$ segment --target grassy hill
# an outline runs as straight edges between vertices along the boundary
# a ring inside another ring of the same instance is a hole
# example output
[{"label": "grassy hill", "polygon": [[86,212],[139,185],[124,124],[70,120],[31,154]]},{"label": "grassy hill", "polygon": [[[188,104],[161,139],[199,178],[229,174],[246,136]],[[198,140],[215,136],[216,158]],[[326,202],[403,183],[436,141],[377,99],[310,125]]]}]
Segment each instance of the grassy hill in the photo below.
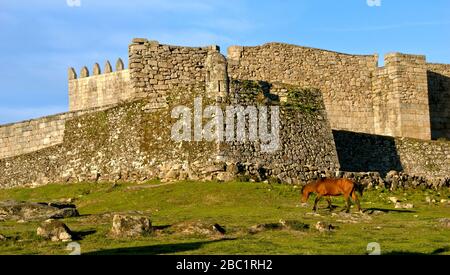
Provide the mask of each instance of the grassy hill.
[{"label": "grassy hill", "polygon": [[[72,230],[83,236],[79,241],[82,253],[97,254],[318,254],[367,254],[367,243],[376,242],[380,244],[382,254],[450,254],[450,229],[437,222],[441,218],[450,218],[450,204],[439,202],[450,199],[450,190],[435,191],[427,190],[389,192],[385,190],[365,191],[362,203],[365,214],[342,215],[344,203],[342,198],[333,199],[334,204],[338,206],[332,213],[327,208],[324,200],[317,214],[312,213],[312,197],[308,208],[301,207],[299,200],[300,192],[298,188],[286,185],[272,185],[264,183],[251,183],[181,182],[166,185],[153,181],[143,184],[82,183],[78,184],[50,185],[32,189],[21,188],[9,190],[0,190],[0,201],[9,199],[37,202],[45,202],[72,199],[82,216],[63,220]],[[158,234],[131,240],[120,240],[109,238],[108,233],[111,227],[113,213],[122,213],[147,215],[151,218],[153,225],[161,228],[181,222],[197,221],[218,223],[228,231],[223,238],[197,235],[171,234]],[[65,243],[53,243],[39,238],[35,232],[40,222],[25,222],[3,221],[0,225],[0,233],[11,238],[6,241],[0,241],[0,254],[68,254]],[[256,225],[276,223],[281,220],[302,222],[310,227],[297,230],[287,229],[265,230],[256,234],[249,234],[249,228]],[[395,209],[389,198],[395,196],[404,202],[413,203],[415,208],[408,210]],[[314,227],[318,221],[330,223],[337,228],[330,232],[320,232]],[[435,199],[436,203],[426,203],[426,196]]]}]

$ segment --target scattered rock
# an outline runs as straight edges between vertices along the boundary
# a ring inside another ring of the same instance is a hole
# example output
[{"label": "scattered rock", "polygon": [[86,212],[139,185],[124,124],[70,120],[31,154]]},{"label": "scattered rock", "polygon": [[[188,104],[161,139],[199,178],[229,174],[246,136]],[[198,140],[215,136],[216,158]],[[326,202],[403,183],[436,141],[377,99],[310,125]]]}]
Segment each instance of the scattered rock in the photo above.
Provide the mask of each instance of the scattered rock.
[{"label": "scattered rock", "polygon": [[295,220],[288,220],[286,221],[281,219],[278,223],[270,223],[254,225],[255,226],[250,227],[249,232],[250,234],[254,234],[259,233],[263,231],[270,230],[286,230],[299,231],[303,231],[309,229],[309,225]]},{"label": "scattered rock", "polygon": [[283,227],[283,225],[279,223],[268,223],[266,224],[260,224],[250,227],[249,232],[251,234],[256,234],[266,230],[281,230]]},{"label": "scattered rock", "polygon": [[283,221],[285,220],[280,220],[280,222],[283,226],[286,229],[296,231],[302,231],[308,229],[309,229],[309,225],[295,220],[291,220]]},{"label": "scattered rock", "polygon": [[213,226],[215,230],[222,234],[225,234],[226,232],[225,228],[218,224],[214,224]]},{"label": "scattered rock", "polygon": [[198,221],[189,221],[185,222],[182,222],[171,226],[170,229],[173,233],[178,233],[184,235],[200,235],[214,237],[220,237],[224,235],[227,231],[221,225]]},{"label": "scattered rock", "polygon": [[65,218],[69,217],[80,216],[74,205],[70,204],[56,203],[36,203],[26,202],[8,201],[0,202],[0,220],[14,220],[18,221],[21,220],[25,221],[44,220],[56,218]]},{"label": "scattered rock", "polygon": [[51,202],[49,203],[39,203],[45,205],[46,205],[59,209],[76,209],[76,205],[70,203],[60,202]]},{"label": "scattered rock", "polygon": [[224,164],[216,164],[214,165],[209,166],[201,173],[207,174],[219,172],[223,172],[226,171],[226,165]]},{"label": "scattered rock", "polygon": [[335,227],[331,224],[324,222],[317,222],[317,225],[316,223],[315,228],[320,232],[329,232],[335,229]]},{"label": "scattered rock", "polygon": [[393,203],[395,204],[401,201],[396,197],[389,197],[388,199]]},{"label": "scattered rock", "polygon": [[443,204],[444,204],[448,202],[448,200],[444,199],[443,199],[439,202]]},{"label": "scattered rock", "polygon": [[305,215],[317,217],[321,217],[323,216],[318,213],[314,212],[309,212],[305,214]]},{"label": "scattered rock", "polygon": [[[334,215],[340,218],[337,222],[344,223],[350,223],[354,224],[364,222],[368,222],[372,220],[371,216],[369,214],[363,213],[347,213],[341,212],[341,213]],[[384,212],[380,211],[378,212],[382,212],[380,214]],[[372,212],[375,213],[375,211]]]},{"label": "scattered rock", "polygon": [[368,214],[375,215],[381,215],[386,213],[384,212],[379,210],[376,210],[372,211]]},{"label": "scattered rock", "polygon": [[428,195],[426,198],[426,202],[429,203],[433,202],[432,201],[432,200]]},{"label": "scattered rock", "polygon": [[110,233],[112,237],[119,238],[132,238],[144,236],[153,233],[152,223],[148,217],[138,216],[114,215],[113,220],[112,228]]},{"label": "scattered rock", "polygon": [[7,239],[7,237],[1,234],[0,235],[0,243],[2,241],[6,241]]},{"label": "scattered rock", "polygon": [[79,215],[79,213],[77,209],[75,208],[64,208],[62,209],[50,217],[52,219],[62,219],[70,217],[78,217]]},{"label": "scattered rock", "polygon": [[231,173],[227,172],[219,172],[216,177],[217,181],[222,182],[227,182],[231,181],[235,179],[235,175]]},{"label": "scattered rock", "polygon": [[450,228],[450,219],[448,218],[443,218],[438,220],[444,227],[449,228]]},{"label": "scattered rock", "polygon": [[37,235],[49,240],[56,242],[58,241],[67,242],[71,241],[72,239],[72,233],[70,229],[63,223],[61,221],[50,219],[51,220],[47,220],[40,225],[37,229]]},{"label": "scattered rock", "polygon": [[410,209],[414,208],[414,205],[410,203],[401,203],[399,202],[395,204],[395,208],[398,209]]}]

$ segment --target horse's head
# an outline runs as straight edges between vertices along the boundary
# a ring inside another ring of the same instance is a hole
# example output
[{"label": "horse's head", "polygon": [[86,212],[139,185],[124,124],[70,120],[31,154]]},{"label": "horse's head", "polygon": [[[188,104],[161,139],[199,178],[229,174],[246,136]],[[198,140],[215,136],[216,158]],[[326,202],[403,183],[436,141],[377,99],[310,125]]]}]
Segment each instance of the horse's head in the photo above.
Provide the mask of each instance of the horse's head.
[{"label": "horse's head", "polygon": [[311,192],[309,186],[310,185],[306,185],[302,187],[301,194],[302,192],[302,197],[301,201],[302,203],[306,203],[308,199]]}]

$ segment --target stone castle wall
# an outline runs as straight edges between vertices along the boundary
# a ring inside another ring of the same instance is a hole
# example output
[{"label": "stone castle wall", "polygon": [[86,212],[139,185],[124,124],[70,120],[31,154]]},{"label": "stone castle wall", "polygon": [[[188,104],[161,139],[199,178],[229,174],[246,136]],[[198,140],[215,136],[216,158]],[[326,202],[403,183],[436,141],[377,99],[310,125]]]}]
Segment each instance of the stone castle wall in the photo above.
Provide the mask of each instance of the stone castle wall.
[{"label": "stone castle wall", "polygon": [[430,121],[427,80],[425,56],[408,55],[397,53],[393,53],[385,56],[385,67],[377,69],[373,82],[375,125],[374,133],[380,135],[387,135],[397,137],[409,137],[427,140],[431,139]]},{"label": "stone castle wall", "polygon": [[156,41],[149,41],[145,39],[134,39],[129,48],[129,59],[130,67],[131,85],[138,97],[146,97],[152,102],[155,108],[166,108],[171,95],[170,91],[183,90],[187,91],[200,87],[205,87],[206,83],[208,62],[208,56],[216,53],[220,54],[217,47],[181,47],[177,46],[161,45]]},{"label": "stone castle wall", "polygon": [[384,177],[389,171],[401,171],[412,176],[419,176],[431,179],[437,178],[450,180],[450,141],[430,141],[407,138],[397,138],[386,136],[374,135],[344,131],[334,131],[333,133],[341,169],[345,171],[360,172],[365,172],[369,171],[378,172]]},{"label": "stone castle wall", "polygon": [[[32,186],[55,182],[59,183],[91,181],[142,181],[159,178],[166,180],[230,180],[242,175],[262,179],[269,176],[287,182],[306,180],[318,175],[321,170],[339,169],[330,128],[322,107],[318,112],[307,115],[294,109],[281,112],[291,118],[283,121],[282,133],[283,149],[275,153],[264,155],[248,142],[236,143],[229,145],[206,140],[194,142],[173,140],[171,136],[172,125],[178,120],[171,117],[171,112],[175,106],[183,105],[194,110],[193,102],[195,97],[203,97],[204,106],[212,104],[226,104],[219,98],[207,98],[208,89],[205,87],[192,90],[189,94],[184,90],[173,90],[173,98],[168,99],[168,108],[154,108],[152,99],[143,99],[117,105],[107,109],[65,120],[64,138],[62,143],[38,151],[0,160],[0,188],[9,188],[17,186]],[[311,100],[323,107],[320,96],[305,101],[306,105]],[[246,152],[242,156],[235,152]],[[301,133],[302,139],[295,138]],[[266,169],[271,173],[261,173]],[[249,102],[256,103],[253,98]],[[234,87],[230,93],[234,94]]]},{"label": "stone castle wall", "polygon": [[332,129],[341,129],[360,132],[374,133],[374,121],[372,83],[372,74],[377,70],[378,55],[361,56],[342,54],[334,52],[278,43],[270,43],[262,46],[252,47],[244,47],[238,46],[230,47],[228,51],[229,73],[232,78],[242,79],[261,80],[271,82],[278,82],[306,87],[317,88],[323,93],[323,97]]},{"label": "stone castle wall", "polygon": [[72,67],[69,70],[69,110],[74,111],[110,105],[132,99],[135,97],[134,91],[131,87],[130,73],[129,70],[124,70],[123,62],[119,59],[116,65],[116,71],[113,72],[110,63],[107,61],[104,67],[104,72],[102,73],[99,65],[95,63],[93,70],[93,75],[90,75],[87,67],[82,68],[79,78]]},{"label": "stone castle wall", "polygon": [[97,111],[100,109],[86,109],[84,110],[64,113],[26,121],[10,124],[0,126],[0,159],[11,157],[36,151],[62,143],[64,138],[65,123],[69,119],[88,113]]},{"label": "stone castle wall", "polygon": [[[0,188],[31,184],[44,184],[49,182],[106,181],[120,180],[135,181],[157,178],[170,179],[231,179],[238,172],[257,177],[273,177],[285,182],[301,182],[324,173],[330,175],[337,170],[388,172],[392,169],[430,177],[448,177],[448,142],[430,142],[430,138],[449,137],[449,85],[450,65],[427,64],[424,56],[410,55],[395,53],[386,55],[384,68],[377,67],[378,55],[352,55],[277,43],[271,43],[255,47],[230,47],[226,59],[217,46],[201,47],[185,47],[162,45],[157,42],[138,38],[129,46],[129,69],[125,70],[122,61],[117,62],[115,73],[107,61],[102,74],[99,64],[94,65],[92,77],[85,66],[78,77],[74,69],[69,69],[69,103],[72,112],[0,127]],[[170,117],[170,110],[179,105],[191,106],[195,97],[202,97],[204,104],[215,104],[222,106],[227,103],[246,105],[274,104],[281,107],[281,150],[273,154],[259,152],[257,143],[172,142],[169,131],[174,122]]]},{"label": "stone castle wall", "polygon": [[450,64],[427,64],[429,102],[430,106],[431,128],[432,132],[432,136],[434,139],[441,138],[445,138],[450,139]]},{"label": "stone castle wall", "polygon": [[[245,106],[257,104],[268,104],[280,107],[279,147],[275,152],[269,153],[261,151],[261,142],[248,142],[244,143],[236,142],[223,144],[221,148],[223,155],[237,163],[252,163],[264,170],[260,172],[267,178],[271,177],[287,183],[301,183],[318,176],[319,171],[327,172],[331,175],[340,169],[332,133],[321,93],[316,90],[307,90],[294,86],[278,83],[260,83],[249,81],[232,80],[230,86],[229,103],[234,106]],[[272,121],[269,116],[268,122]]]},{"label": "stone castle wall", "polygon": [[387,54],[385,58],[385,67],[378,68],[378,55],[351,55],[291,45],[275,43],[270,43],[262,46],[252,47],[233,46],[229,48],[228,56],[229,66],[229,73],[232,78],[238,78],[295,84],[304,87],[317,88],[322,92],[327,112],[333,129],[400,137],[407,137],[423,139],[431,139],[430,116],[429,110],[427,78],[427,68],[424,56],[410,55],[397,53]]}]

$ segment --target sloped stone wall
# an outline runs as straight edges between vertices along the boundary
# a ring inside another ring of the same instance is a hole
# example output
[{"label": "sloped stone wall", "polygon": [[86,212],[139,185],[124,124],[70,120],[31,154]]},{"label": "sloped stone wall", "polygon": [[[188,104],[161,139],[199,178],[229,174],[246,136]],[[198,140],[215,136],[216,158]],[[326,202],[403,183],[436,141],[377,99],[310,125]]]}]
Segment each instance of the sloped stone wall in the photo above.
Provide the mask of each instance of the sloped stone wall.
[{"label": "sloped stone wall", "polygon": [[[305,113],[301,110],[281,106],[281,147],[274,152],[266,153],[257,150],[256,144],[240,143],[220,143],[216,141],[196,140],[177,141],[172,138],[172,126],[179,120],[172,117],[172,110],[176,107],[182,105],[195,112],[194,98],[203,98],[203,107],[216,105],[221,106],[228,104],[226,99],[218,97],[209,99],[205,97],[206,87],[187,91],[183,90],[173,90],[167,102],[168,108],[154,109],[152,100],[144,99],[118,105],[108,109],[72,118],[65,122],[63,143],[34,152],[0,160],[0,187],[7,188],[16,186],[44,184],[58,182],[107,181],[143,181],[151,179],[178,180],[188,179],[197,180],[232,180],[240,174],[250,174],[263,180],[270,177],[275,177],[287,182],[300,182],[315,176],[322,170],[337,170],[338,166],[330,128],[323,107],[323,102],[315,94],[309,96],[307,101],[302,103],[312,103],[311,113]],[[250,94],[254,86],[249,87],[244,91],[235,83],[232,88],[230,98],[237,98],[237,94]],[[283,97],[289,90],[283,86],[277,86],[272,90]],[[258,104],[258,98],[247,98],[247,104]],[[253,171],[255,167],[269,172]],[[203,118],[203,127],[209,119]],[[266,102],[272,106],[276,101]],[[195,131],[195,124],[190,128]],[[300,108],[305,105],[294,105]]]},{"label": "sloped stone wall", "polygon": [[249,174],[256,174],[260,177],[267,178],[277,178],[280,182],[293,183],[302,183],[318,176],[325,172],[330,176],[340,169],[332,133],[320,91],[304,89],[295,86],[278,83],[257,82],[245,80],[232,80],[231,85],[231,91],[228,100],[232,105],[253,106],[267,106],[268,120],[268,127],[270,131],[271,121],[270,106],[276,106],[280,108],[279,119],[280,123],[279,132],[279,149],[273,152],[264,152],[261,147],[261,141],[255,142],[234,142],[223,144],[222,148],[222,154],[237,163],[249,163],[254,164]]},{"label": "sloped stone wall", "polygon": [[53,146],[62,143],[64,138],[65,122],[69,119],[88,113],[94,112],[106,108],[105,106],[101,108],[95,108],[80,110],[82,111],[69,112],[16,123],[8,124],[0,126],[0,159],[19,155],[37,151],[44,148]]}]

